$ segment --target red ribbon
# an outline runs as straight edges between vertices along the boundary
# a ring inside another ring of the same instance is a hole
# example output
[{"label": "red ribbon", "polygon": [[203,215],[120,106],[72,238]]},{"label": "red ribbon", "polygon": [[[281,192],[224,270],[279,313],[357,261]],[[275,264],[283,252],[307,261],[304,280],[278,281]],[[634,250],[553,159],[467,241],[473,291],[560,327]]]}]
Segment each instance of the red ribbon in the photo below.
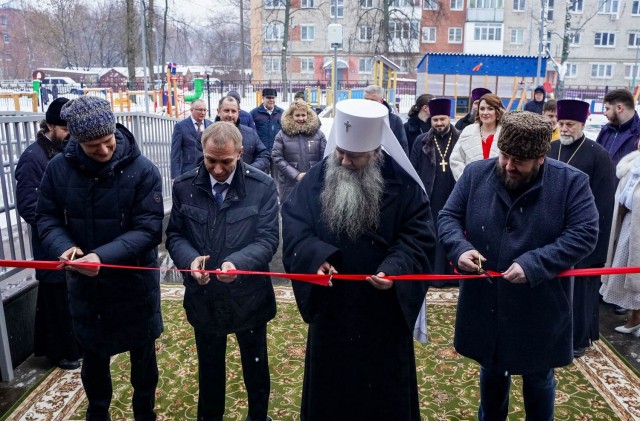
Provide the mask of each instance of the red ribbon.
[{"label": "red ribbon", "polygon": [[[301,274],[270,272],[235,270],[224,273],[218,270],[196,270],[171,268],[166,270],[189,273],[190,272],[205,272],[215,275],[225,274],[230,275],[258,275],[273,276],[326,286],[331,279],[355,281],[363,281],[372,275],[356,274],[335,274],[331,275]],[[98,267],[116,269],[139,270],[162,270],[159,268],[116,265],[102,263],[76,262],[70,263],[51,261],[0,260],[0,267],[30,268],[48,270],[61,270],[68,266],[74,266],[92,268]],[[631,274],[640,273],[640,267],[619,267],[611,268],[570,269],[557,274],[556,277],[569,277],[594,276],[620,274]],[[454,275],[430,274],[412,274],[406,275],[385,276],[385,279],[405,281],[418,280],[424,281],[470,279],[486,278],[486,274]],[[493,271],[486,271],[486,273],[494,277],[501,277],[502,273]]]}]

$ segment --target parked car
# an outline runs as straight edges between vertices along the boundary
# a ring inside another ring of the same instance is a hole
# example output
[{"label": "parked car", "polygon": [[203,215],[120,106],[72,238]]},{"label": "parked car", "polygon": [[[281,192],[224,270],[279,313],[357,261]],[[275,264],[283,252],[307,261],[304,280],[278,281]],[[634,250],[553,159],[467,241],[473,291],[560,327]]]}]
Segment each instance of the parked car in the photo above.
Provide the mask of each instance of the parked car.
[{"label": "parked car", "polygon": [[590,139],[595,140],[603,126],[609,122],[607,118],[602,114],[591,114],[587,119],[584,129],[584,133],[586,137]]},{"label": "parked car", "polygon": [[68,94],[72,94],[76,95],[81,93],[81,85],[69,77],[45,77],[42,82],[42,86],[46,88],[51,94],[53,85],[56,84],[58,88],[58,94],[61,95]]}]

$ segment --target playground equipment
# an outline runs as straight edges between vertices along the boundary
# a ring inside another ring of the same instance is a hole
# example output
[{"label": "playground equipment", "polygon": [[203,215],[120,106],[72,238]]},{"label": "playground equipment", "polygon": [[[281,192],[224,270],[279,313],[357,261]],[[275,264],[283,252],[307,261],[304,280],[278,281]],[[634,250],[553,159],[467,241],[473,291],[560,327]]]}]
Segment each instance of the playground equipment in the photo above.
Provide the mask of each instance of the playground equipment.
[{"label": "playground equipment", "polygon": [[380,86],[386,94],[386,101],[390,104],[396,103],[397,79],[397,73],[401,70],[400,66],[382,55],[373,56],[373,84]]},{"label": "playground equipment", "polygon": [[[465,54],[455,53],[426,53],[417,66],[417,95],[424,93],[430,93],[438,96],[452,98],[458,109],[459,88],[463,87],[465,96],[470,98],[472,89],[479,87],[484,87],[490,90],[502,98],[510,97],[509,101],[505,105],[506,111],[510,110],[518,98],[517,110],[522,108],[527,99],[527,93],[532,91],[532,85],[536,75],[538,56],[494,55]],[[547,58],[543,57],[540,76],[545,78]],[[471,105],[464,99],[467,110],[459,111],[465,114]],[[483,78],[481,85],[473,80],[479,76]],[[490,87],[492,79],[496,84]],[[525,78],[532,78],[528,83]]]}]

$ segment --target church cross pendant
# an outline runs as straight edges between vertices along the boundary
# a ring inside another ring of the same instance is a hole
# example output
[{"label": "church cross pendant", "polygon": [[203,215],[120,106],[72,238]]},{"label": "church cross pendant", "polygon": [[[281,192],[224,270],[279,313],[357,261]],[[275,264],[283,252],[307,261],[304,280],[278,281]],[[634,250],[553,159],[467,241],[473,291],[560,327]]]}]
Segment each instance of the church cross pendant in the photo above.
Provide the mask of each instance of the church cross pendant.
[{"label": "church cross pendant", "polygon": [[443,159],[442,159],[439,165],[442,167],[442,171],[445,172],[446,172],[446,166],[448,165],[446,161]]},{"label": "church cross pendant", "polygon": [[349,129],[352,125],[349,121],[345,121],[344,124],[346,128],[346,129],[347,134]]}]

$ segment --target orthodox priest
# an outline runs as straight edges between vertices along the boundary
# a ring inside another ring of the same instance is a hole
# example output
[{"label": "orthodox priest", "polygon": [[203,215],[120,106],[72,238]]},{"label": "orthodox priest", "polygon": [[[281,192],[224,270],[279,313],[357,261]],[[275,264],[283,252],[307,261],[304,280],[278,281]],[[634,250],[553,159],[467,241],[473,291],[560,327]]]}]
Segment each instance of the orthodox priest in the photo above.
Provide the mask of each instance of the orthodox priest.
[{"label": "orthodox priest", "polygon": [[[599,216],[599,233],[595,251],[577,265],[576,268],[603,268],[606,260],[614,202],[614,178],[611,160],[606,150],[596,142],[585,137],[583,131],[589,110],[589,103],[577,100],[559,100],[557,104],[558,126],[560,130],[560,142],[551,142],[551,148],[547,156],[569,164],[587,174]],[[599,339],[599,289],[601,285],[600,276],[577,277],[574,284],[573,311],[573,347],[574,357],[581,357],[594,340]]]},{"label": "orthodox priest", "polygon": [[288,273],[365,274],[366,281],[332,280],[330,287],[292,282],[301,317],[309,324],[300,420],[420,420],[413,337],[426,343],[425,281],[392,281],[385,277],[392,275],[430,273],[428,254],[433,252],[435,245],[434,227],[428,200],[421,182],[389,126],[387,109],[377,102],[356,99],[339,102],[323,161],[311,169],[284,203],[282,210],[283,244],[283,264]]},{"label": "orthodox priest", "polygon": [[[432,220],[437,220],[438,213],[444,206],[456,183],[449,165],[449,158],[460,133],[450,122],[451,99],[432,99],[428,104],[431,122],[431,130],[417,137],[410,154],[410,161],[423,182],[427,194],[430,200]],[[441,274],[453,274],[453,268],[442,247],[438,242],[435,249],[435,256],[432,262],[434,273]],[[457,281],[433,281],[428,285],[438,287],[457,285]]]}]

